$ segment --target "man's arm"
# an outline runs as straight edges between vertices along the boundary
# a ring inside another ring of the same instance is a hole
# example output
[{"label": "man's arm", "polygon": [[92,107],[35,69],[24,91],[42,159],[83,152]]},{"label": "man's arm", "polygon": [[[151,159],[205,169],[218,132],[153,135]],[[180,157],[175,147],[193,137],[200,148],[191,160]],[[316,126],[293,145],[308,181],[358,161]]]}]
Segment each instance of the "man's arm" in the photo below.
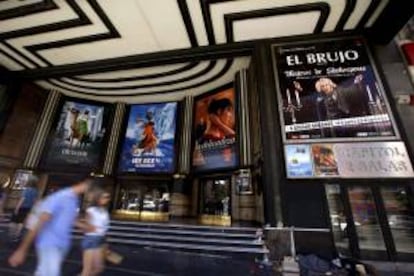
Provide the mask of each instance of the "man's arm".
[{"label": "man's arm", "polygon": [[35,238],[42,228],[45,223],[50,220],[51,216],[49,213],[44,212],[40,215],[37,223],[33,229],[29,230],[24,237],[22,241],[18,247],[15,251],[10,257],[8,261],[11,266],[14,267],[18,266],[23,263],[26,257],[27,253]]}]

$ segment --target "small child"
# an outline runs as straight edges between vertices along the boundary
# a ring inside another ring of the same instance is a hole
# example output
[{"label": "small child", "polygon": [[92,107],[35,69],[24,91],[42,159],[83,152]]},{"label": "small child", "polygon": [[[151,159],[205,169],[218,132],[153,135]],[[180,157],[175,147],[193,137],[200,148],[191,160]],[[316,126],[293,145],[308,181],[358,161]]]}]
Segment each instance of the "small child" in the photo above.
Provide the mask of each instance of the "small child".
[{"label": "small child", "polygon": [[83,255],[83,268],[81,276],[85,276],[96,275],[100,273],[104,270],[105,247],[104,245],[106,232],[108,231],[110,221],[108,212],[106,207],[110,200],[110,193],[103,191],[96,195],[95,199],[92,205],[86,209],[85,225],[82,227],[85,233],[82,243]]}]

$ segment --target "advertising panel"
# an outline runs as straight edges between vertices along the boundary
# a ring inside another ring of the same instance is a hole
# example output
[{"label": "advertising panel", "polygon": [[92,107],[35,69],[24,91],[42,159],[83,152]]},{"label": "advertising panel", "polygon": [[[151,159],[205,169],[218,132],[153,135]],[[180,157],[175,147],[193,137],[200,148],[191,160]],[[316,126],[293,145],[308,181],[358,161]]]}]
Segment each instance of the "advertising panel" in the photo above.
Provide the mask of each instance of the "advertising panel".
[{"label": "advertising panel", "polygon": [[376,143],[356,143],[336,144],[334,147],[335,156],[338,163],[339,175],[346,177],[360,177],[369,178],[392,177],[413,177],[414,175],[412,165],[405,146],[403,142],[380,142]]},{"label": "advertising panel", "polygon": [[399,136],[395,127],[391,111],[381,84],[376,74],[375,68],[364,43],[360,38],[312,42],[296,44],[276,45],[273,48],[274,68],[277,73],[276,82],[278,88],[279,106],[285,142],[321,141],[378,140],[391,137],[395,138]]},{"label": "advertising panel", "polygon": [[288,177],[313,177],[313,167],[311,157],[310,149],[310,145],[286,145],[285,149],[286,161],[286,165],[287,173]]},{"label": "advertising panel", "polygon": [[33,171],[27,170],[16,170],[14,177],[14,180],[12,184],[12,189],[15,190],[24,190],[32,179],[33,182],[33,180],[36,181],[35,183],[36,185],[39,177],[39,176],[34,173]]},{"label": "advertising panel", "polygon": [[175,140],[176,130],[177,102],[169,102],[167,103],[141,104],[131,106],[129,114],[127,127],[120,157],[119,170],[123,172],[148,173],[170,173],[174,171],[175,167]]},{"label": "advertising panel", "polygon": [[211,170],[231,168],[236,166],[238,161],[237,154],[237,135],[235,119],[236,114],[235,97],[235,92],[234,88],[227,88],[227,89],[201,96],[195,99],[193,127],[193,151],[192,166],[195,171],[207,171]]},{"label": "advertising panel", "polygon": [[[407,150],[403,142],[374,142],[364,143],[359,143],[312,144],[308,145],[285,145],[287,174],[288,178],[395,178],[401,178],[414,177],[414,173],[410,159],[408,155]],[[311,167],[310,173],[305,174],[304,171],[308,172]]]},{"label": "advertising panel", "polygon": [[318,177],[331,176],[338,176],[338,166],[336,161],[334,152],[332,144],[313,144],[312,147],[312,157],[314,165],[314,175]]},{"label": "advertising panel", "polygon": [[104,141],[104,137],[107,129],[109,118],[109,107],[102,104],[89,103],[70,101],[65,101],[59,113],[56,123],[49,136],[49,141],[46,147],[42,161],[43,167],[49,167],[76,166],[77,169],[84,170],[95,168],[99,166],[102,153],[105,148]]}]

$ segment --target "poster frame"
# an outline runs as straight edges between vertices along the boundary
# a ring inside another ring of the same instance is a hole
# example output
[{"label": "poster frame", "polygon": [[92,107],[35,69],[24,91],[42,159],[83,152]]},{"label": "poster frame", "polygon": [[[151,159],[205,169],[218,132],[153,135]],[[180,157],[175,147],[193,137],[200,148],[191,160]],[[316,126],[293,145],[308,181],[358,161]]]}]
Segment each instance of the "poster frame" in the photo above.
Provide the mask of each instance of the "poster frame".
[{"label": "poster frame", "polygon": [[227,167],[223,168],[205,169],[197,169],[197,167],[193,166],[193,155],[195,144],[194,120],[196,112],[196,104],[198,100],[215,94],[227,89],[233,88],[234,90],[235,96],[234,100],[235,104],[235,108],[234,112],[236,117],[240,119],[239,103],[240,105],[240,94],[237,90],[234,81],[231,82],[198,95],[194,97],[191,120],[191,134],[190,169],[192,173],[196,175],[208,173],[215,173],[226,172],[231,171],[237,169],[240,165],[240,133],[239,124],[236,120],[235,122],[236,138],[235,149],[236,147],[235,154],[236,161],[234,166]]},{"label": "poster frame", "polygon": [[[353,35],[351,36],[323,38],[318,38],[300,41],[282,42],[277,42],[270,44],[272,63],[274,78],[275,91],[277,99],[277,103],[280,120],[282,139],[283,144],[294,144],[317,143],[353,142],[385,141],[396,141],[401,140],[401,134],[394,115],[394,110],[391,106],[389,92],[385,89],[387,89],[383,82],[378,68],[377,63],[365,38],[359,35]],[[282,92],[280,87],[279,70],[277,63],[276,52],[279,47],[290,46],[302,46],[314,43],[316,44],[327,43],[332,43],[339,41],[355,40],[356,39],[360,40],[363,44],[363,48],[366,52],[368,60],[381,92],[384,99],[384,103],[388,112],[394,133],[393,136],[361,137],[318,138],[316,139],[289,139],[286,137],[284,113],[283,110],[283,101]]]},{"label": "poster frame", "polygon": [[[106,158],[109,140],[112,130],[115,112],[115,105],[110,103],[92,100],[72,97],[63,95],[59,100],[58,104],[54,107],[52,124],[47,134],[39,163],[39,169],[46,171],[67,172],[80,172],[101,171],[103,167]],[[95,165],[89,166],[82,166],[70,164],[61,164],[55,165],[46,163],[47,152],[48,148],[47,145],[53,141],[52,133],[54,133],[58,123],[59,123],[60,113],[62,109],[66,102],[73,102],[82,104],[86,104],[102,106],[105,109],[107,109],[107,122],[105,125],[106,128],[104,138],[103,138],[100,152],[99,157]]]},{"label": "poster frame", "polygon": [[[322,177],[316,177],[313,175],[314,169],[314,163],[312,159],[312,152],[311,154],[312,148],[312,144],[307,143],[299,144],[295,144],[297,143],[293,144],[287,144],[283,145],[284,162],[283,162],[285,169],[286,178],[289,179],[313,179],[324,178]],[[288,164],[288,157],[287,150],[288,152],[288,147],[293,146],[303,146],[301,145],[305,145],[309,148],[310,154],[310,164],[311,168],[312,176],[290,176]]]},{"label": "poster frame", "polygon": [[[125,113],[122,119],[122,125],[119,133],[120,135],[117,145],[117,152],[114,164],[117,175],[122,176],[136,176],[141,175],[145,176],[162,175],[170,175],[174,174],[177,170],[178,158],[179,146],[181,141],[180,136],[176,133],[181,134],[182,126],[182,117],[181,115],[183,106],[182,101],[172,100],[170,101],[148,102],[135,103],[131,103],[126,106]],[[158,172],[160,171],[148,172],[134,172],[126,171],[122,170],[120,164],[123,146],[125,142],[126,136],[126,132],[128,127],[128,123],[131,110],[132,106],[141,105],[162,104],[165,103],[177,103],[176,114],[176,129],[174,141],[174,154],[172,167],[170,171]]]}]

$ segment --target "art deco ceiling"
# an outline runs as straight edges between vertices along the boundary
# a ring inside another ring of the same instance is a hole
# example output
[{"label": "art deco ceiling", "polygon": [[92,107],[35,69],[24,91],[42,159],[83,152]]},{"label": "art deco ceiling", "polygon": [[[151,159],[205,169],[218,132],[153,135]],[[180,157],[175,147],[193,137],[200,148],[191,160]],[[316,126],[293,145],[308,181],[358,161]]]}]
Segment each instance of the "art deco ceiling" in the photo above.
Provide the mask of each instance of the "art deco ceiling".
[{"label": "art deco ceiling", "polygon": [[[51,75],[35,82],[48,89],[56,89],[73,96],[99,99],[109,101],[151,101],[157,99],[177,99],[186,94],[198,94],[232,81],[235,72],[249,65],[250,56],[242,54],[230,57],[222,56],[193,60],[189,57],[176,63],[168,62],[168,57],[200,47],[247,41],[258,39],[366,28],[372,26],[387,6],[390,0],[220,0],[24,0],[0,1],[0,64],[9,70],[32,73],[68,68],[67,74]],[[153,61],[147,64],[132,62],[156,53],[164,54],[158,63],[155,55]],[[111,64],[111,60],[118,66],[101,66],[94,71],[90,69],[97,63]],[[199,51],[200,55],[207,54]]]}]

